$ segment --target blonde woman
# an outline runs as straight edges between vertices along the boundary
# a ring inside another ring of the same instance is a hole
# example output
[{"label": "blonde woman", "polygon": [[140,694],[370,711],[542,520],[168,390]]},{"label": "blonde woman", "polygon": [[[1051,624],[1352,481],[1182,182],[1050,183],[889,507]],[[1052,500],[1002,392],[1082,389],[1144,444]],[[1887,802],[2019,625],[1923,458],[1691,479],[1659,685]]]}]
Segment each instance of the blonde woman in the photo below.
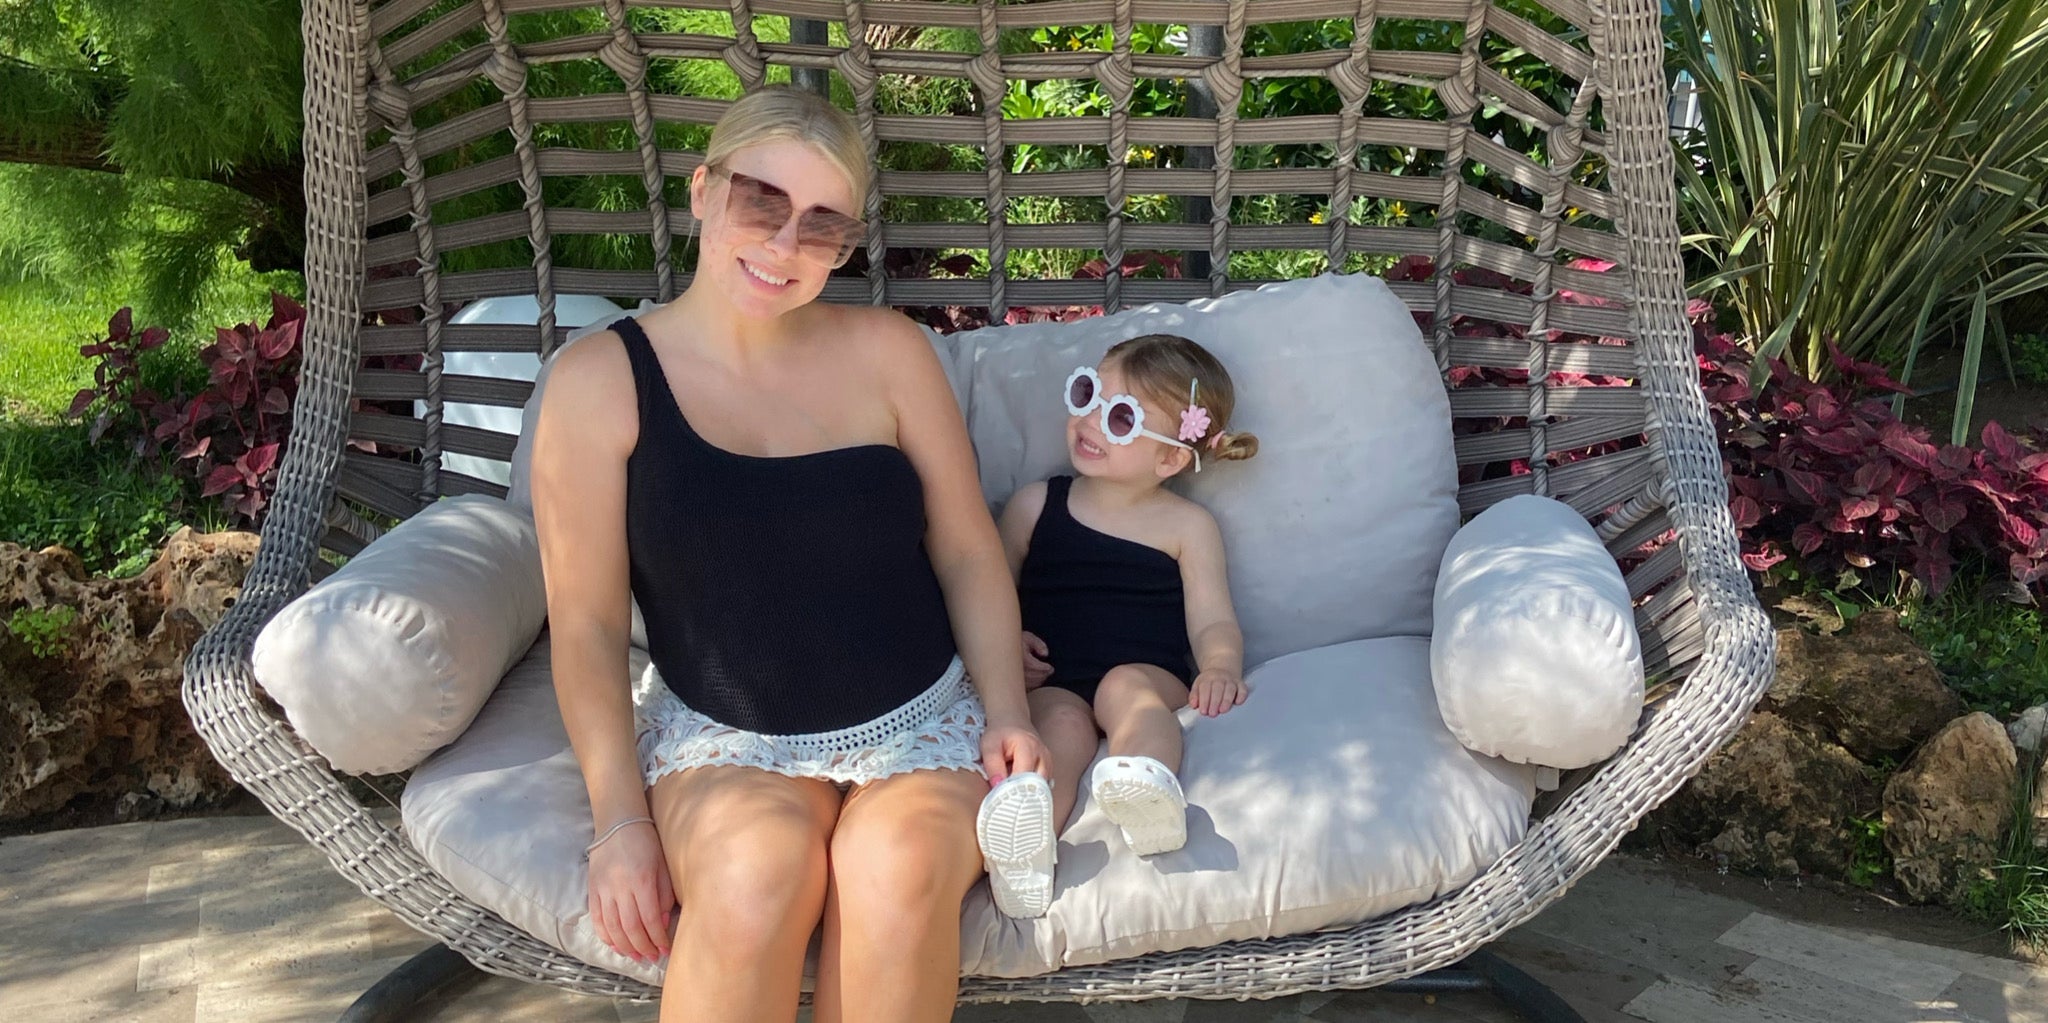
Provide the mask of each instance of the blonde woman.
[{"label": "blonde woman", "polygon": [[[558,703],[590,793],[595,839],[589,853],[589,910],[600,937],[625,955],[668,962],[660,1012],[663,1021],[794,1020],[807,942],[822,923],[814,1018],[826,1022],[948,1020],[957,991],[960,902],[982,870],[972,822],[993,780],[1043,768],[1046,755],[1025,703],[1019,609],[1002,545],[982,497],[964,423],[940,364],[918,327],[890,310],[815,302],[829,274],[865,236],[859,213],[872,171],[852,119],[812,94],[773,86],[739,99],[716,126],[689,193],[702,227],[697,275],[676,301],[564,349],[551,369],[535,438],[535,515],[542,547]],[[652,668],[626,687],[631,595],[643,610]]]}]

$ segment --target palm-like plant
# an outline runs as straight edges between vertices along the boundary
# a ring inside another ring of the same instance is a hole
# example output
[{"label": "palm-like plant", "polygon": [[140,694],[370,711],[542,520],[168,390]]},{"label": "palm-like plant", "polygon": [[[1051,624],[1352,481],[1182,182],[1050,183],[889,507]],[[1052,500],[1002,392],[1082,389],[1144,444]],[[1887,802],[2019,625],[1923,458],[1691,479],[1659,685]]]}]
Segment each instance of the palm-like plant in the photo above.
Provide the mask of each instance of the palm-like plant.
[{"label": "palm-like plant", "polygon": [[[1928,330],[1968,317],[1981,325],[1988,304],[1998,338],[1997,303],[2048,285],[2048,0],[1682,0],[1674,6],[1669,34],[1674,62],[1698,87],[1705,126],[1680,142],[1680,206],[1688,242],[1707,265],[1693,290],[1721,295],[1740,314],[1743,331],[1764,354],[1784,357],[1810,376],[1829,372],[1828,345],[1906,372]],[[1981,353],[1984,332],[1978,327],[1969,348]]]}]

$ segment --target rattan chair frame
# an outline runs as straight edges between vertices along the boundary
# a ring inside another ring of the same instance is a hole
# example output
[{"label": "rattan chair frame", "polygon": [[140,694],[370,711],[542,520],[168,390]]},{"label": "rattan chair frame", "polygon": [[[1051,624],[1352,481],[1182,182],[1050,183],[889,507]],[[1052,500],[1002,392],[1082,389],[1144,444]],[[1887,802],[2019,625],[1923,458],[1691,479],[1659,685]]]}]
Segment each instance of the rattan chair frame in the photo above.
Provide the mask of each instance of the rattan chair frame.
[{"label": "rattan chair frame", "polygon": [[[1394,287],[1419,315],[1441,366],[1527,371],[1519,385],[1452,388],[1460,421],[1513,417],[1513,427],[1460,434],[1459,461],[1470,469],[1521,458],[1529,471],[1476,474],[1459,495],[1468,514],[1517,493],[1552,494],[1585,513],[1624,564],[1659,694],[1623,752],[1579,776],[1506,855],[1461,890],[1347,929],[1161,953],[1029,978],[963,978],[962,1000],[1241,998],[1377,986],[1459,962],[1564,894],[1737,730],[1770,681],[1774,638],[1738,557],[1716,438],[1698,382],[1677,228],[1659,4],[1654,0],[1539,0],[1568,29],[1544,29],[1500,0],[964,0],[649,0],[629,6],[730,10],[730,36],[644,32],[623,0],[304,0],[307,305],[302,391],[259,553],[237,603],[190,655],[183,695],[197,729],[224,766],[363,892],[486,971],[597,995],[652,998],[653,988],[562,954],[455,891],[397,831],[381,822],[263,698],[249,664],[257,631],[323,571],[322,549],[350,553],[378,534],[378,517],[402,518],[442,495],[501,489],[441,467],[446,452],[507,458],[512,438],[442,423],[445,402],[521,403],[527,384],[443,373],[448,351],[550,350],[561,341],[554,296],[572,291],[667,300],[689,280],[676,261],[693,220],[665,197],[702,155],[664,145],[663,124],[714,122],[726,99],[663,93],[649,83],[655,61],[721,60],[750,88],[786,66],[802,81],[843,83],[869,150],[916,141],[982,146],[979,172],[880,172],[865,199],[867,273],[831,279],[826,299],[907,306],[983,305],[999,320],[1010,307],[1183,300],[1257,285],[1231,276],[1232,254],[1253,249],[1321,250],[1335,269],[1362,252],[1412,256],[1504,274],[1522,287],[1466,285],[1448,272]],[[1062,247],[1101,250],[1111,267],[1137,249],[1178,249],[1205,258],[1208,274],[1190,278],[1010,279],[1013,251]],[[1007,120],[1001,100],[1015,80],[1092,78],[1111,101],[1104,117]],[[970,82],[979,110],[968,116],[905,116],[877,108],[883,76],[933,76]],[[1319,75],[1341,99],[1333,114],[1239,119],[1248,80]],[[631,272],[556,265],[558,238],[593,231],[643,235],[655,265]],[[551,208],[547,181],[582,174],[639,177],[647,203],[627,212]],[[1347,49],[1247,55],[1246,32],[1262,24],[1350,18],[1355,32]],[[891,279],[884,257],[904,246],[978,249],[993,269],[977,279]],[[1487,64],[1484,39],[1508,40],[1574,82],[1562,106],[1532,95]],[[1185,77],[1212,99],[1215,118],[1132,116],[1133,82]],[[468,299],[519,292],[541,296],[533,330],[449,325],[445,311]],[[1010,199],[1025,194],[1104,197],[1111,214],[1098,224],[1010,224]],[[1233,224],[1233,198],[1274,192],[1328,196],[1328,222]],[[979,197],[995,215],[974,223],[888,223],[883,200],[896,195]],[[1109,50],[1003,54],[1002,33],[1013,28],[1107,24]],[[567,60],[601,61],[620,89],[602,96],[535,96],[528,89],[536,67]],[[1011,173],[1004,154],[1018,143],[1107,147],[1105,167],[1036,175]],[[1463,26],[1455,51],[1375,50],[1375,25],[1394,18]],[[574,6],[601,8],[607,32],[515,43],[515,20]],[[545,146],[536,126],[558,121],[630,124],[630,146],[604,152]],[[1434,89],[1444,117],[1409,121],[1365,115],[1370,91],[1388,83]],[[1315,141],[1344,156],[1329,167],[1239,168],[1239,147]],[[1222,39],[1216,54],[1134,52],[1132,26],[1170,22]],[[1123,210],[1140,193],[1206,199],[1207,223],[1140,223]],[[1443,171],[1407,177],[1360,166],[1361,145],[1440,151]],[[532,248],[532,265],[456,272],[444,257],[479,244],[521,239]],[[1359,196],[1433,206],[1432,226],[1363,225],[1345,213]],[[941,25],[976,34],[977,53],[891,48],[888,28]],[[1473,126],[1481,110],[1502,111],[1545,137],[1547,161],[1516,152]],[[488,188],[517,190],[519,209],[450,222],[437,207]],[[1126,166],[1136,145],[1204,147],[1214,159],[1193,167]],[[498,94],[473,110],[436,119],[437,104],[486,79]],[[485,136],[511,140],[508,154],[451,167],[446,155]],[[1518,203],[1473,183],[1480,164],[1535,199]],[[1559,370],[1626,378],[1622,388],[1558,387]],[[366,414],[363,401],[420,401],[422,415]],[[1466,229],[1481,220],[1512,229],[1526,244],[1501,244]],[[755,28],[791,18],[793,42],[764,41]],[[366,322],[365,310],[416,309],[415,322]],[[366,368],[365,356],[416,356],[417,368]],[[1519,334],[1470,334],[1459,322],[1510,323]],[[402,458],[350,449],[350,440],[403,448]],[[1589,255],[1614,265],[1599,273],[1574,260]]]}]

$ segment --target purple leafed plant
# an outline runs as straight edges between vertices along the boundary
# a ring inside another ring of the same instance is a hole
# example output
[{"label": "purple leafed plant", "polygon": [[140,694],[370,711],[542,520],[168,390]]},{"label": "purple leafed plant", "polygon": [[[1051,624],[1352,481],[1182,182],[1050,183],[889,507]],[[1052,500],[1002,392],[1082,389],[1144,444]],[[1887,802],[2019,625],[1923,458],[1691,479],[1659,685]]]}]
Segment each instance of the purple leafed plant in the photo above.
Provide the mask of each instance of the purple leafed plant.
[{"label": "purple leafed plant", "polygon": [[1927,429],[1902,422],[1892,414],[1887,395],[1904,390],[1877,366],[1831,353],[1839,380],[1824,384],[1805,379],[1780,360],[1771,360],[1768,379],[1754,396],[1747,382],[1753,356],[1730,336],[1699,331],[1699,366],[1713,411],[1731,490],[1731,507],[1748,567],[1763,573],[1795,553],[1808,569],[1821,572],[1870,569],[1905,570],[1936,594],[1952,582],[1960,555],[1973,551],[1988,557],[2017,587],[2040,594],[2048,567],[2048,435],[2015,436],[1996,422],[1986,424],[1977,447],[1935,443]]},{"label": "purple leafed plant", "polygon": [[133,456],[139,459],[150,450],[145,426],[150,411],[158,405],[161,398],[140,383],[141,353],[164,345],[169,333],[162,327],[151,326],[139,332],[134,331],[131,307],[123,307],[109,319],[106,339],[79,347],[80,356],[94,360],[94,386],[78,390],[65,415],[76,420],[92,412],[88,432],[94,446],[110,433],[132,436],[131,447]]},{"label": "purple leafed plant", "polygon": [[208,370],[208,386],[186,400],[162,404],[153,434],[201,484],[202,496],[219,496],[225,506],[247,524],[256,522],[269,501],[298,386],[304,308],[287,296],[273,292],[271,318],[260,329],[251,322],[217,330],[215,343],[199,353]]}]

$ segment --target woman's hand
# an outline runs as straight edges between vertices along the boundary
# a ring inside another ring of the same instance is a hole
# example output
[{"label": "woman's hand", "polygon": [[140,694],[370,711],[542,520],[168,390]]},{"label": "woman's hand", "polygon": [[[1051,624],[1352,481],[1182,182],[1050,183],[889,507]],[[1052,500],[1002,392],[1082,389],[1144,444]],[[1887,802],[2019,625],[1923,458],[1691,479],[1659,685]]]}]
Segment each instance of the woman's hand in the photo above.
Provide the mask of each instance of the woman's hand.
[{"label": "woman's hand", "polygon": [[669,953],[671,917],[676,903],[669,871],[655,827],[645,822],[627,825],[590,852],[588,879],[588,910],[600,939],[617,952],[642,962],[654,962]]},{"label": "woman's hand", "polygon": [[1210,669],[1200,673],[1190,688],[1190,705],[1205,717],[1216,717],[1244,701],[1248,691],[1240,675],[1236,672],[1225,669]]},{"label": "woman's hand", "polygon": [[999,722],[992,719],[984,732],[981,741],[982,761],[992,786],[1013,774],[1028,771],[1046,774],[1050,766],[1049,753],[1035,729],[1027,722]]},{"label": "woman's hand", "polygon": [[1024,671],[1025,687],[1027,691],[1038,688],[1044,684],[1053,672],[1052,666],[1045,659],[1049,654],[1047,646],[1041,638],[1025,630],[1022,634],[1024,653]]}]

